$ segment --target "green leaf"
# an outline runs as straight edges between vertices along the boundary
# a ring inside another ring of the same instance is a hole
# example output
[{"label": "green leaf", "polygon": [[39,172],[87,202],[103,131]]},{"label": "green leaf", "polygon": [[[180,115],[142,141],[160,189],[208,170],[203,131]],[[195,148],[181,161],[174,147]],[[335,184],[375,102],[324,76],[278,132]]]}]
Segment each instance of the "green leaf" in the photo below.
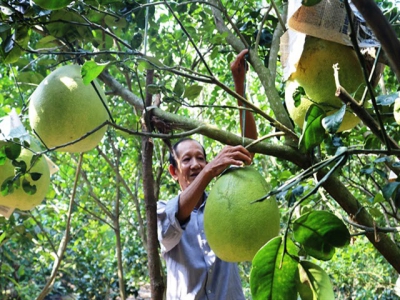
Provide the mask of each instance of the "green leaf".
[{"label": "green leaf", "polygon": [[0,33],[3,33],[11,29],[12,27],[8,24],[4,23],[0,23]]},{"label": "green leaf", "polygon": [[215,47],[212,51],[210,55],[211,60],[212,59],[215,59],[219,54],[219,48],[217,47]]},{"label": "green leaf", "polygon": [[376,102],[378,105],[387,106],[392,105],[398,97],[399,99],[400,97],[400,92],[398,92],[388,95],[380,95],[377,97],[376,98]]},{"label": "green leaf", "polygon": [[42,174],[37,172],[31,172],[33,173],[29,173],[33,181],[37,181],[38,180],[41,178]]},{"label": "green leaf", "polygon": [[45,37],[40,39],[36,44],[36,49],[45,48],[50,48],[55,47],[59,45],[58,39],[55,37],[51,35],[49,35]]},{"label": "green leaf", "polygon": [[335,298],[332,285],[330,279],[328,275],[322,268],[315,264],[308,261],[301,261],[298,265],[299,276],[296,281],[297,290],[299,293],[302,300],[330,300]]},{"label": "green leaf", "polygon": [[125,18],[121,18],[121,17],[118,18],[114,16],[110,15],[106,15],[104,19],[104,20],[107,25],[108,26],[112,28],[126,28],[128,23],[127,22]]},{"label": "green leaf", "polygon": [[381,141],[373,134],[368,134],[364,139],[364,148],[367,149],[375,149],[380,147],[381,145]]},{"label": "green leaf", "polygon": [[3,62],[7,64],[10,63],[10,64],[14,63],[19,60],[20,56],[21,58],[22,52],[21,47],[16,44],[15,39],[15,35],[12,35],[5,39],[2,44]]},{"label": "green leaf", "polygon": [[[297,261],[286,253],[282,258],[284,251],[283,237],[279,236],[271,240],[258,251],[253,259],[250,275],[250,285],[252,297],[253,300],[286,300],[297,299],[295,280],[297,272]],[[288,239],[286,245],[287,250],[292,256],[296,251],[296,247],[292,241]]]},{"label": "green leaf", "polygon": [[27,166],[24,160],[18,161],[14,160],[13,159],[12,164],[16,169],[17,174],[18,173],[25,174],[27,170]]},{"label": "green leaf", "polygon": [[184,93],[183,97],[188,99],[189,100],[193,100],[199,96],[203,88],[202,86],[195,84],[187,88],[186,89]]},{"label": "green leaf", "polygon": [[385,200],[384,196],[380,193],[376,193],[373,199],[373,203],[381,203],[385,201]]},{"label": "green leaf", "polygon": [[5,230],[0,236],[0,245],[1,245],[3,241],[7,236],[7,232]]},{"label": "green leaf", "polygon": [[3,144],[3,146],[0,146],[0,166],[4,165],[7,160],[6,149],[6,144]]},{"label": "green leaf", "polygon": [[325,134],[325,130],[322,125],[321,121],[325,116],[325,112],[320,108],[316,105],[311,105],[307,111],[305,118],[305,122],[303,127],[303,131],[299,141],[299,149],[303,152],[307,152],[320,144],[324,140]]},{"label": "green leaf", "polygon": [[79,40],[82,42],[88,41],[93,39],[93,35],[91,30],[86,26],[81,26],[78,24],[88,24],[83,17],[79,14],[73,11],[62,9],[51,13],[50,20],[49,24],[46,27],[51,35],[57,38],[63,38],[72,42]]},{"label": "green leaf", "polygon": [[7,158],[11,160],[15,160],[16,159],[20,156],[21,150],[21,146],[22,145],[10,142],[5,145],[5,153]]},{"label": "green leaf", "polygon": [[306,94],[304,88],[301,86],[297,86],[294,92],[293,91],[292,97],[294,101],[295,107],[297,107],[301,105],[302,97],[307,95]]},{"label": "green leaf", "polygon": [[143,36],[142,33],[138,32],[134,34],[131,40],[131,48],[135,50],[135,49],[139,49],[142,44],[143,40]]},{"label": "green leaf", "polygon": [[325,211],[313,211],[303,215],[294,221],[293,224],[294,239],[299,243],[303,245],[306,253],[320,260],[330,260],[333,256],[335,252],[335,247],[343,247],[348,245],[350,241],[350,234],[344,223],[332,213]]},{"label": "green leaf", "polygon": [[149,94],[153,94],[152,95],[160,93],[162,91],[162,87],[160,85],[154,84],[150,84],[148,85],[147,86],[146,90]]},{"label": "green leaf", "polygon": [[176,83],[174,87],[173,91],[177,97],[181,97],[185,91],[185,86],[182,80],[180,79],[179,78],[176,82]]},{"label": "green leaf", "polygon": [[40,84],[44,78],[40,73],[32,71],[27,71],[23,72],[20,72],[17,77],[17,80],[22,83],[36,84]]},{"label": "green leaf", "polygon": [[22,187],[25,192],[26,193],[30,195],[31,195],[35,194],[37,190],[36,185],[31,185],[29,181],[25,178],[23,178],[22,185]]},{"label": "green leaf", "polygon": [[383,186],[382,191],[383,195],[386,200],[388,200],[392,197],[393,193],[397,190],[400,184],[400,182],[392,182]]},{"label": "green leaf", "polygon": [[108,64],[108,63],[101,64],[93,61],[88,61],[83,64],[81,71],[81,74],[83,79],[83,83],[86,85],[90,84],[91,82],[97,78]]},{"label": "green leaf", "polygon": [[2,182],[0,190],[2,196],[6,196],[12,193],[13,193],[14,189],[14,176],[12,176],[7,178]]},{"label": "green leaf", "polygon": [[158,59],[152,56],[143,56],[151,65],[156,67],[159,68],[163,68],[164,66]]},{"label": "green leaf", "polygon": [[74,1],[70,0],[33,0],[34,3],[42,8],[51,10],[55,10],[63,8],[67,6],[72,2]]},{"label": "green leaf", "polygon": [[333,114],[326,117],[322,119],[322,125],[325,129],[325,130],[331,134],[333,134],[337,132],[342,122],[345,115],[346,109],[346,105],[343,105],[340,109]]}]

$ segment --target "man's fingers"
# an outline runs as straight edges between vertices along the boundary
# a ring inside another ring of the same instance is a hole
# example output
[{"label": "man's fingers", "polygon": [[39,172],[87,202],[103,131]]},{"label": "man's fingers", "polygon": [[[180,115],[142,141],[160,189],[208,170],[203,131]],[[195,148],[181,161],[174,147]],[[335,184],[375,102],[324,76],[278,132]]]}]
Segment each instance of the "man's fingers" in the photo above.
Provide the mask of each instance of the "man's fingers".
[{"label": "man's fingers", "polygon": [[248,52],[249,51],[247,48],[243,50],[238,54],[237,59],[237,60],[241,60],[245,58],[244,57]]},{"label": "man's fingers", "polygon": [[228,146],[224,148],[223,152],[225,151],[227,152],[227,156],[236,161],[235,163],[236,165],[240,165],[239,161],[240,162],[243,162],[247,164],[250,164],[252,160],[252,158],[251,154],[247,149],[240,145],[238,146]]}]

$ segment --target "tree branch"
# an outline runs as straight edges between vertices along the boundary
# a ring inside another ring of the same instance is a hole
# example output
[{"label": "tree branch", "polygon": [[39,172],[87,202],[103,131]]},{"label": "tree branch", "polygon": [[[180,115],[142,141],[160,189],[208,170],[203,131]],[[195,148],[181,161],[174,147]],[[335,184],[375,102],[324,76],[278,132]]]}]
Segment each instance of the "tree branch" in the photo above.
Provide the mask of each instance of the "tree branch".
[{"label": "tree branch", "polygon": [[[274,78],[271,77],[271,74],[268,69],[266,69],[262,61],[260,60],[255,51],[250,51],[250,62],[258,76],[260,81],[264,88],[266,96],[269,102],[277,120],[289,129],[293,130],[293,126],[288,114],[286,110],[283,105],[283,101],[281,100],[277,91],[275,87],[275,83]],[[213,4],[212,11],[214,16],[214,20],[217,30],[221,33],[227,34],[226,40],[235,50],[238,53],[244,49],[245,49],[245,45],[236,37],[224,23],[222,14],[220,9],[216,9],[214,6],[218,7],[218,3],[217,0],[209,0],[210,3]]]},{"label": "tree branch", "polygon": [[[374,221],[370,214],[367,211],[350,192],[342,182],[336,176],[330,176],[323,185],[325,189],[355,222],[366,227],[374,227]],[[366,232],[366,236],[374,246],[396,270],[400,274],[400,249],[384,232]],[[326,173],[321,171],[317,175],[320,180]]]},{"label": "tree branch", "polygon": [[352,2],[363,16],[368,25],[373,31],[376,37],[380,42],[383,50],[388,58],[391,67],[396,75],[398,82],[400,82],[400,42],[397,37],[396,33],[377,5],[374,0],[352,0]]},{"label": "tree branch", "polygon": [[73,190],[70,197],[70,202],[68,211],[67,218],[66,226],[64,235],[60,243],[56,258],[55,259],[50,277],[39,295],[35,300],[43,300],[45,297],[51,290],[54,284],[56,276],[64,254],[68,243],[69,242],[71,221],[72,217],[73,205],[78,184],[78,180],[83,160],[83,153],[81,153],[79,157],[79,162],[76,170]]},{"label": "tree branch", "polygon": [[[164,295],[165,285],[161,270],[161,263],[158,249],[157,218],[157,201],[154,189],[154,181],[152,161],[154,146],[153,142],[149,137],[143,136],[142,139],[142,177],[144,196],[146,207],[147,231],[147,251],[149,274],[150,278],[152,299],[157,300],[162,300]],[[150,114],[145,114],[142,124],[144,132],[152,130],[146,126],[150,123]],[[153,74],[154,70],[147,70],[146,87],[153,82]],[[151,96],[147,92],[146,99],[146,105],[151,105]]]}]

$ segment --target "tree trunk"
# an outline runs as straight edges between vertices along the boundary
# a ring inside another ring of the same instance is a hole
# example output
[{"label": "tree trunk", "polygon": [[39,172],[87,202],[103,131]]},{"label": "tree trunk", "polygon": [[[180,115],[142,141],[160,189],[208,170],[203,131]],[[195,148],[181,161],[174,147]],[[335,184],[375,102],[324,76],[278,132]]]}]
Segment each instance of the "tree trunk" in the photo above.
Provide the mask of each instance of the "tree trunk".
[{"label": "tree trunk", "polygon": [[[157,201],[154,189],[154,180],[152,162],[153,151],[154,145],[152,139],[144,136],[142,139],[142,166],[143,170],[142,174],[143,178],[143,186],[146,209],[147,227],[147,249],[148,263],[152,300],[162,300],[164,295],[165,286],[161,270],[161,263],[158,248],[159,247],[157,233],[157,216],[156,212],[157,206]],[[146,84],[147,85],[153,82],[153,78],[154,70],[148,70]],[[145,120],[143,124],[143,131],[152,131],[148,124],[149,124],[149,120]],[[146,97],[146,106],[151,106],[151,96],[147,92]]]}]

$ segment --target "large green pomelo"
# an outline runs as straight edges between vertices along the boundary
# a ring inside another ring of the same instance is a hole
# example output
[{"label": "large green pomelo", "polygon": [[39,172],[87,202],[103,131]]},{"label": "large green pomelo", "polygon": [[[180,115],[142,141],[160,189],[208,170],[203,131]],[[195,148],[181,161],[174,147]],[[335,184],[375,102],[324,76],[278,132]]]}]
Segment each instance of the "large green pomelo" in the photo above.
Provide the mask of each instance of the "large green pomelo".
[{"label": "large green pomelo", "polygon": [[335,96],[336,88],[334,77],[333,65],[338,63],[339,71],[339,80],[341,85],[351,94],[357,91],[361,94],[365,85],[361,66],[354,50],[348,46],[330,41],[310,36],[307,36],[305,42],[303,51],[295,72],[291,74],[290,79],[298,82],[304,89],[307,96],[317,103],[325,103],[339,108],[342,106],[342,102],[339,98]]},{"label": "large green pomelo", "polygon": [[[16,160],[25,162],[30,173],[39,173],[42,175],[38,180],[34,181],[29,174],[25,174],[25,179],[32,185],[36,185],[36,193],[30,195],[23,190],[22,185],[15,189],[14,189],[13,193],[3,196],[0,192],[0,205],[6,206],[10,208],[17,208],[21,210],[29,210],[41,203],[45,197],[49,189],[50,183],[50,172],[48,164],[45,158],[41,156],[30,170],[33,152],[28,149],[23,148],[20,155]],[[14,167],[10,159],[6,159],[5,164],[0,165],[0,187],[6,179],[14,176]],[[0,142],[0,149],[4,146],[6,142]],[[32,148],[36,150],[34,146]]]},{"label": "large green pomelo", "polygon": [[[356,93],[355,98],[361,95],[365,86],[362,70],[355,51],[350,47],[330,41],[309,36],[307,36],[305,42],[303,51],[295,72],[291,74],[285,89],[285,99],[288,110],[292,118],[298,126],[302,127],[307,109],[313,103],[318,104],[328,115],[333,113],[342,107],[343,103],[339,98],[335,96],[336,88],[334,77],[333,65],[338,63],[339,69],[339,80],[341,85],[351,94]],[[292,82],[303,87],[306,95],[301,101],[301,105],[295,107],[292,95],[293,86]],[[347,113],[339,130],[340,131],[351,129],[359,123],[358,117],[351,113]]]},{"label": "large green pomelo", "polygon": [[239,168],[233,168],[218,178],[210,191],[205,208],[204,217],[204,225],[206,237],[211,248],[220,259],[231,262],[251,261],[258,250],[268,241],[279,234],[280,226],[280,213],[274,196],[261,202],[252,202],[266,195],[271,189],[259,172],[252,167],[248,166]]},{"label": "large green pomelo", "polygon": [[[99,94],[98,95],[92,84],[84,85],[81,75],[81,67],[78,65],[67,65],[59,68],[54,71],[43,80],[30,97],[29,114],[30,125],[39,137],[48,148],[59,146],[69,142],[75,141],[102,124],[109,118],[106,108],[99,96],[103,99],[104,104],[106,100],[104,92],[96,81],[95,85]],[[80,141],[65,147],[57,149],[58,151],[75,152],[83,152],[91,150],[99,144],[107,128],[105,126]]]}]

